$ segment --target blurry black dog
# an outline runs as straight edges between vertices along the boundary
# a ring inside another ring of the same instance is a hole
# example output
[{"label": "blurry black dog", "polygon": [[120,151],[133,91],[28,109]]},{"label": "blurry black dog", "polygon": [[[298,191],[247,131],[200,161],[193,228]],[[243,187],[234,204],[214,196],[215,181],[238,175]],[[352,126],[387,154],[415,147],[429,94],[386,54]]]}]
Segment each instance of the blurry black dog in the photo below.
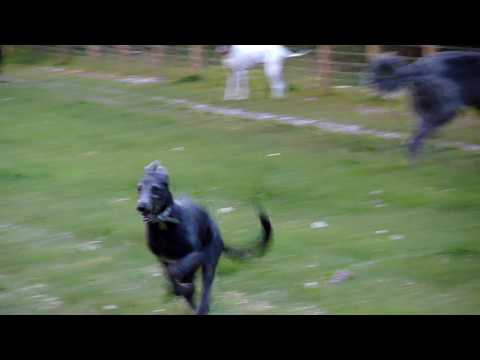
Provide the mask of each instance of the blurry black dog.
[{"label": "blurry black dog", "polygon": [[390,55],[383,55],[378,57],[371,62],[367,84],[382,93],[389,93],[408,88],[412,96],[414,109],[420,118],[418,128],[409,144],[409,151],[412,157],[418,154],[425,139],[429,136],[438,128],[444,125],[454,118],[460,111],[467,107],[473,107],[480,110],[480,53],[470,52],[444,52],[422,58],[410,64],[402,57]]},{"label": "blurry black dog", "polygon": [[194,279],[196,271],[201,267],[203,278],[203,291],[200,305],[196,311],[197,315],[205,315],[209,313],[210,292],[219,258],[223,253],[233,259],[244,259],[255,255],[262,256],[271,242],[272,234],[272,227],[268,217],[264,212],[260,210],[259,216],[262,227],[262,233],[260,242],[250,250],[242,250],[225,247],[219,228],[204,208],[197,205],[187,198],[174,200],[169,188],[169,177],[166,170],[157,160],[145,167],[144,176],[138,186],[139,197],[136,210],[141,213],[146,224],[146,237],[150,249],[163,265],[172,286],[173,293],[177,296],[183,296],[195,311],[196,306],[194,299]]}]

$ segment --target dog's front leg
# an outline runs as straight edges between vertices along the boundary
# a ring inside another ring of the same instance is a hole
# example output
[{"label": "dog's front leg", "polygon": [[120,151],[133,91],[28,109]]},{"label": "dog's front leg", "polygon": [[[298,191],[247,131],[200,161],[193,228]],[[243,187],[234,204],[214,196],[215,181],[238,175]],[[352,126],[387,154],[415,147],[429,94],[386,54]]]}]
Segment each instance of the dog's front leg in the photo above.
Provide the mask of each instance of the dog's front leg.
[{"label": "dog's front leg", "polygon": [[423,146],[425,139],[431,136],[438,128],[452,120],[458,112],[456,108],[453,106],[446,110],[440,110],[433,113],[429,113],[425,114],[425,112],[421,113],[420,118],[419,125],[417,130],[415,134],[412,138],[409,144],[409,150],[411,159],[414,160],[420,152]]},{"label": "dog's front leg", "polygon": [[194,272],[204,263],[205,259],[205,254],[202,252],[193,252],[168,267],[168,270],[170,274],[176,281],[181,282],[183,278]]},{"label": "dog's front leg", "polygon": [[248,70],[242,70],[239,74],[239,85],[240,89],[239,93],[238,100],[244,100],[249,98],[250,94],[249,81]]},{"label": "dog's front leg", "polygon": [[197,311],[196,315],[208,315],[210,308],[209,306],[210,302],[210,294],[215,274],[215,264],[208,264],[203,266],[202,270],[203,284],[203,288],[201,300],[200,305]]},{"label": "dog's front leg", "polygon": [[182,279],[182,281],[177,281],[177,279],[173,277],[169,270],[169,265],[166,263],[162,261],[161,263],[162,263],[164,270],[165,275],[169,281],[171,286],[171,292],[176,296],[188,296],[192,291],[193,293],[194,289],[193,284],[191,284],[187,282]]},{"label": "dog's front leg", "polygon": [[411,160],[415,160],[423,145],[424,140],[430,135],[432,134],[435,128],[434,126],[428,123],[424,122],[419,127],[415,134],[412,138],[408,146]]},{"label": "dog's front leg", "polygon": [[170,265],[166,265],[166,271],[173,288],[174,294],[177,296],[183,296],[194,311],[196,308],[195,299],[194,301],[195,286],[194,281],[195,273],[199,267],[203,264],[204,256],[202,252],[195,252],[188,255],[176,263]]},{"label": "dog's front leg", "polygon": [[240,100],[241,99],[242,89],[242,80],[241,82],[242,76],[242,72],[244,71],[239,70],[234,72],[234,92],[235,94],[233,98],[236,100]]},{"label": "dog's front leg", "polygon": [[231,71],[229,75],[227,80],[224,98],[225,101],[234,99],[233,90],[235,86],[235,78],[236,80],[235,72],[233,71]]}]

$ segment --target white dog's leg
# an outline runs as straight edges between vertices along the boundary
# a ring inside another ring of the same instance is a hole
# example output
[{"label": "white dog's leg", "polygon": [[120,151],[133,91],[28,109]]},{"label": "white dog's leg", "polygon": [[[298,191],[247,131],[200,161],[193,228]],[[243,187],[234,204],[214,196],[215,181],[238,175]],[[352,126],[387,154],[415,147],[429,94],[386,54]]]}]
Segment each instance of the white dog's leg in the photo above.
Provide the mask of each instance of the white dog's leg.
[{"label": "white dog's leg", "polygon": [[272,93],[272,97],[275,98],[284,98],[285,96],[285,92],[286,86],[282,79],[279,79],[273,86]]},{"label": "white dog's leg", "polygon": [[286,86],[283,77],[283,66],[282,62],[278,61],[279,62],[267,62],[265,65],[265,71],[268,78],[269,78],[272,96],[274,98],[281,98],[285,97],[285,90]]},{"label": "white dog's leg", "polygon": [[235,79],[234,82],[235,86],[234,87],[234,95],[233,99],[238,100],[241,98],[241,85],[242,87],[241,80],[241,71],[235,71],[234,78]]},{"label": "white dog's leg", "polygon": [[239,73],[239,82],[240,90],[238,95],[239,95],[237,99],[240,100],[248,99],[250,94],[249,83],[248,70],[244,70],[240,72]]},{"label": "white dog's leg", "polygon": [[224,100],[231,100],[233,97],[234,76],[234,74],[235,73],[231,72],[228,77],[226,82],[226,86],[225,91]]}]

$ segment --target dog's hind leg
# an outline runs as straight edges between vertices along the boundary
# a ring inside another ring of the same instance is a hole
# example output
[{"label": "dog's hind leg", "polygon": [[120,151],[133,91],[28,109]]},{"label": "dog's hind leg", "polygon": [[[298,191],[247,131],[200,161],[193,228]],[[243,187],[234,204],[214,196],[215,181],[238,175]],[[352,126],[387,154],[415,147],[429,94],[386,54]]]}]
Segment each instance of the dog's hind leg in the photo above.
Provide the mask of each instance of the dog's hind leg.
[{"label": "dog's hind leg", "polygon": [[285,97],[285,93],[286,85],[284,81],[283,74],[283,65],[279,60],[274,62],[265,64],[265,72],[269,80],[271,89],[271,94],[273,98],[281,98]]}]

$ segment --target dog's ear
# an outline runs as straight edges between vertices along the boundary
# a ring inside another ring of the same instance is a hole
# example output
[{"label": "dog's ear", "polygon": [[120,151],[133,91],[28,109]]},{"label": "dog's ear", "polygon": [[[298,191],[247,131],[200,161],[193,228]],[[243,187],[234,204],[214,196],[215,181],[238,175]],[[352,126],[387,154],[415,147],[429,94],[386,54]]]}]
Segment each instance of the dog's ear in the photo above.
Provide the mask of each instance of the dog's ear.
[{"label": "dog's ear", "polygon": [[147,173],[160,173],[166,175],[168,175],[167,169],[164,167],[162,165],[159,160],[155,160],[144,168],[146,174]]},{"label": "dog's ear", "polygon": [[166,183],[169,184],[169,175],[167,169],[161,165],[160,161],[156,160],[155,160],[144,168],[145,172],[145,174],[155,174],[162,175],[165,179]]},{"label": "dog's ear", "polygon": [[161,164],[157,159],[149,164],[144,168],[145,172],[156,172],[159,167],[161,167]]}]

